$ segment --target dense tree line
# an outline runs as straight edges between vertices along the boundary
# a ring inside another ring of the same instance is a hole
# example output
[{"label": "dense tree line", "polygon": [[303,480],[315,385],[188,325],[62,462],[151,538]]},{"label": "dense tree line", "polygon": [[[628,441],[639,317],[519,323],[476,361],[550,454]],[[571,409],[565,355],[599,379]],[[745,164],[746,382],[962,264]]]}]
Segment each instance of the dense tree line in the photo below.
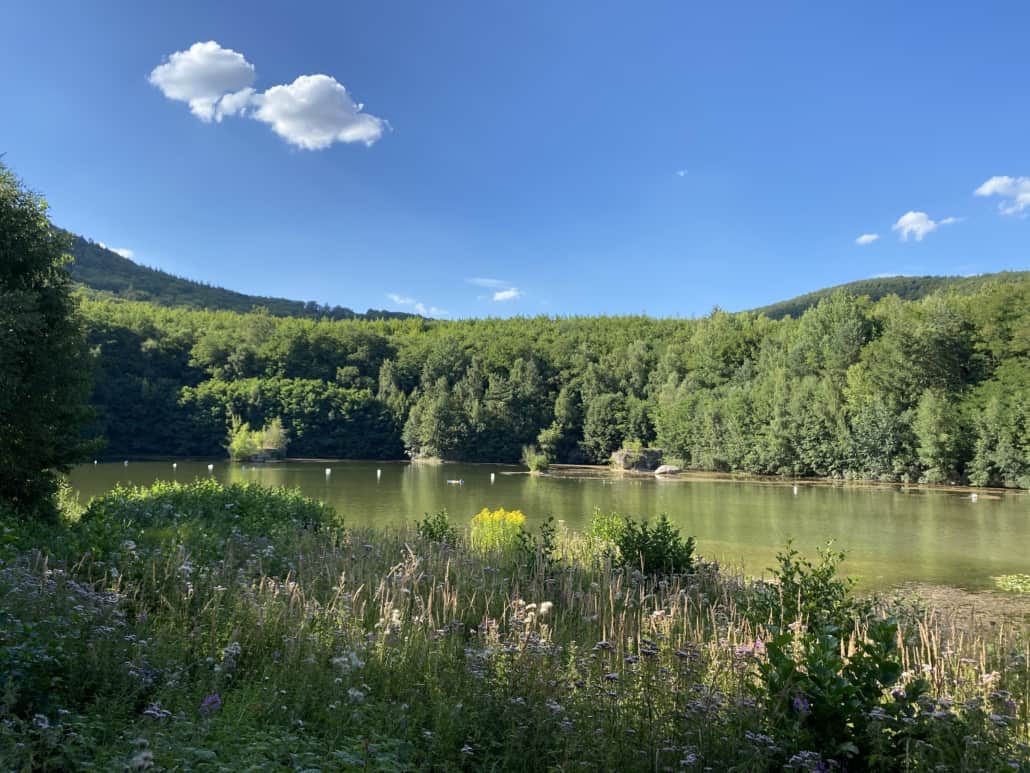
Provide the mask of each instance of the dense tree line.
[{"label": "dense tree line", "polygon": [[937,293],[913,302],[890,295],[876,302],[838,290],[796,318],[716,311],[698,320],[658,320],[645,317],[527,318],[446,322],[423,320],[331,321],[154,307],[150,304],[95,300],[84,303],[97,370],[94,404],[111,454],[214,454],[222,451],[231,414],[257,427],[279,417],[291,436],[290,455],[383,458],[438,456],[453,460],[516,461],[523,445],[537,444],[553,462],[602,462],[627,442],[658,447],[690,468],[758,473],[1029,486],[1030,471],[1030,280],[984,282],[967,295]]}]

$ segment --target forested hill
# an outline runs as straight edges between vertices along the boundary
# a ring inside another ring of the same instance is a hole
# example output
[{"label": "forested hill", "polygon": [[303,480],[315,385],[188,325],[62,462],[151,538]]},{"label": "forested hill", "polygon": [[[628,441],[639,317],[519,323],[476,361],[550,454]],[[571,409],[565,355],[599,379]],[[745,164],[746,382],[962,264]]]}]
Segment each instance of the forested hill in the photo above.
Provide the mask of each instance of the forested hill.
[{"label": "forested hill", "polygon": [[972,294],[938,292],[911,302],[893,294],[874,302],[839,290],[796,318],[716,311],[703,318],[594,317],[431,320],[328,321],[161,307],[148,303],[87,299],[81,305],[95,362],[96,433],[108,439],[108,456],[159,455],[207,456],[223,453],[228,431],[241,421],[255,428],[282,424],[292,456],[351,458],[439,457],[449,460],[516,462],[527,445],[554,462],[604,462],[620,446],[660,447],[671,462],[698,470],[1030,487],[1030,278],[1020,282],[986,282]]},{"label": "forested hill", "polygon": [[144,301],[162,306],[232,311],[245,313],[264,306],[272,316],[318,319],[325,318],[334,320],[407,318],[414,315],[393,311],[370,309],[363,314],[341,306],[325,306],[316,303],[249,295],[178,277],[160,270],[142,266],[94,242],[70,233],[73,240],[71,250],[74,262],[69,269],[74,280],[92,290],[113,295],[126,300]]},{"label": "forested hill", "polygon": [[780,319],[787,316],[798,318],[807,310],[839,290],[857,297],[866,296],[875,301],[892,294],[906,300],[919,300],[939,290],[951,290],[963,294],[974,293],[987,283],[1011,283],[1030,279],[1030,272],[1016,272],[1010,271],[969,277],[949,276],[898,276],[864,279],[815,291],[753,310],[756,313],[765,315],[773,319]]}]

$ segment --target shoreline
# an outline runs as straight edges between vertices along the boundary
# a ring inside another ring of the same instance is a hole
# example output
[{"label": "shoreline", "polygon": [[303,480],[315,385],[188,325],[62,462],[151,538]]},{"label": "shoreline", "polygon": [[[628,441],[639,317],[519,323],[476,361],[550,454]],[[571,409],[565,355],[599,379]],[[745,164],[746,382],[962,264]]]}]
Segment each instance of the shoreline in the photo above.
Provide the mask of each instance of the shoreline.
[{"label": "shoreline", "polygon": [[[395,459],[365,459],[302,457],[287,457],[273,461],[242,463],[250,465],[260,465],[290,463],[315,463],[334,464],[349,463],[439,466],[455,465],[510,468],[500,473],[506,475],[526,475],[535,474],[539,477],[578,478],[605,480],[634,479],[679,482],[751,483],[760,485],[884,489],[949,492],[963,494],[976,494],[987,499],[998,498],[1002,495],[1027,494],[1030,490],[1021,488],[981,487],[964,484],[911,483],[868,479],[843,479],[819,477],[791,477],[740,472],[725,472],[694,470],[684,470],[678,473],[658,476],[652,471],[616,470],[606,465],[568,464],[552,463],[547,471],[533,473],[519,463],[493,462],[469,462],[437,459],[427,460]],[[126,460],[133,462],[211,462],[234,463],[226,457],[216,456],[138,455],[140,456],[96,458],[100,463],[113,464]],[[81,466],[88,466],[90,462],[82,462]]]}]

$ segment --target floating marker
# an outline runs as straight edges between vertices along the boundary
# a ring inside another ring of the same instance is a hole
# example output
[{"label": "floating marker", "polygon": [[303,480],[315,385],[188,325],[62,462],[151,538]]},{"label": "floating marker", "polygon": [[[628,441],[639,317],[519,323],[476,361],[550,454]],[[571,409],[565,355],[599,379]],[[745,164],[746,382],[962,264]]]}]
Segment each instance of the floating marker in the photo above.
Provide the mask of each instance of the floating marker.
[{"label": "floating marker", "polygon": [[125,460],[123,464],[124,466],[128,466],[129,462],[128,460]]},{"label": "floating marker", "polygon": [[325,467],[325,474],[327,477],[331,475],[332,469],[327,467],[326,469]]},{"label": "floating marker", "polygon": [[174,471],[176,468],[177,470],[177,463],[173,462],[172,466]]},{"label": "floating marker", "polygon": [[796,485],[794,485],[792,490],[794,496],[797,496],[798,492],[798,486]]},{"label": "floating marker", "polygon": [[491,473],[490,476],[490,481],[492,485],[495,481],[495,473]]},{"label": "floating marker", "polygon": [[208,464],[208,470],[209,472],[213,471],[214,467],[214,464]]},{"label": "floating marker", "polygon": [[978,494],[973,492],[970,496],[971,501],[973,502],[977,502],[978,500]]},{"label": "floating marker", "polygon": [[98,463],[98,462],[95,458],[93,461],[94,466],[95,465],[99,464]]},{"label": "floating marker", "polygon": [[376,472],[377,481],[381,479],[381,473],[382,473],[381,469],[377,469]]}]

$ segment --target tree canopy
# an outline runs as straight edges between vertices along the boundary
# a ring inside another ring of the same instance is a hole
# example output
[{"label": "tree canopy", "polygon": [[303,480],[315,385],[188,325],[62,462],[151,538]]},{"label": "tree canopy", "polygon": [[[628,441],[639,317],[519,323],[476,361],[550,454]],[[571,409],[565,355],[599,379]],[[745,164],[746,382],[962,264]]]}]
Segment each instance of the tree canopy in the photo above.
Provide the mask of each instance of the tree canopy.
[{"label": "tree canopy", "polygon": [[66,268],[68,240],[48,222],[46,202],[25,188],[10,170],[0,162],[0,504],[24,515],[40,515],[51,511],[51,498],[56,486],[55,473],[80,460],[90,447],[79,433],[89,414],[88,406],[90,363]]},{"label": "tree canopy", "polygon": [[437,456],[453,460],[518,462],[523,446],[537,446],[550,462],[605,462],[613,450],[628,443],[657,446],[688,468],[770,474],[1028,486],[1030,481],[1030,280],[983,282],[965,294],[941,291],[911,302],[891,294],[877,301],[838,289],[796,318],[720,311],[692,320],[621,317],[336,321],[163,308],[141,303],[94,299],[83,304],[100,373],[94,395],[99,432],[108,438],[113,454],[221,454],[231,415],[259,428],[278,417],[291,438],[291,455],[362,458]]}]

